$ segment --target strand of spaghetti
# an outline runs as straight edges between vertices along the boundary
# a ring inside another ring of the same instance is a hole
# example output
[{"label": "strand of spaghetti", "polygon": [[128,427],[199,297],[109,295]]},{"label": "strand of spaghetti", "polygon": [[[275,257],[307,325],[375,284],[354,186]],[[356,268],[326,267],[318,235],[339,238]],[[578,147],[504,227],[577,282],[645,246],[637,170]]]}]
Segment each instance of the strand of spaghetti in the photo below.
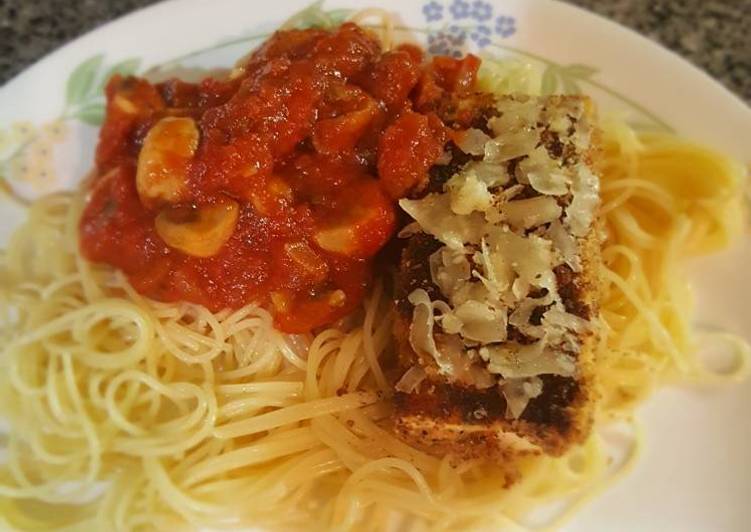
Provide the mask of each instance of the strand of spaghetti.
[{"label": "strand of spaghetti", "polygon": [[210,458],[196,465],[184,479],[183,485],[189,487],[211,477],[222,475],[231,470],[254,465],[270,461],[280,457],[293,454],[315,447],[318,442],[309,426],[291,430],[279,435],[270,436],[243,448],[228,452],[219,456]]},{"label": "strand of spaghetti", "polygon": [[166,385],[146,374],[135,370],[130,370],[116,376],[108,383],[105,393],[105,407],[111,420],[122,430],[134,436],[142,436],[153,430],[163,430],[167,427],[153,426],[148,430],[127,420],[120,411],[116,400],[121,385],[128,382],[137,385],[142,384],[151,388],[158,393],[173,400],[192,399],[196,400],[196,406],[184,419],[184,423],[189,426],[196,425],[205,414],[206,402],[201,400],[205,395],[204,391],[198,386],[190,383],[178,383]]},{"label": "strand of spaghetti", "polygon": [[608,220],[608,224],[616,228],[620,233],[628,235],[629,240],[633,241],[637,246],[646,249],[650,249],[655,248],[658,244],[656,237],[652,235],[646,230],[642,228],[632,214],[625,210],[617,210],[612,212]]},{"label": "strand of spaghetti", "polygon": [[14,341],[14,346],[20,346],[27,345],[48,336],[65,332],[79,319],[94,316],[101,313],[105,310],[109,310],[113,313],[117,313],[131,317],[133,322],[139,325],[142,331],[148,332],[151,330],[148,318],[134,305],[126,300],[109,298],[95,304],[89,305],[67,313],[41,326],[33,331],[19,337]]},{"label": "strand of spaghetti", "polygon": [[326,364],[330,364],[331,372],[327,373],[323,381],[326,385],[322,392],[326,396],[337,395],[337,391],[344,389],[346,384],[348,373],[359,357],[363,335],[362,330],[355,330],[342,341],[336,356],[328,359]]},{"label": "strand of spaghetti", "polygon": [[221,384],[216,386],[215,391],[220,394],[235,395],[240,395],[250,393],[261,393],[280,394],[289,397],[296,397],[302,394],[303,390],[303,383],[291,381],[269,381],[265,382],[258,382],[231,384]]},{"label": "strand of spaghetti", "polygon": [[[255,490],[260,491],[275,483],[282,483],[289,486],[300,484],[314,478],[327,476],[344,470],[344,466],[331,448],[312,449],[301,455],[288,461],[288,463],[262,478],[255,484]],[[300,475],[299,471],[305,471],[306,475]]]},{"label": "strand of spaghetti", "polygon": [[80,392],[76,383],[76,378],[71,357],[63,353],[61,356],[62,361],[63,373],[68,392],[74,407],[77,412],[76,421],[80,425],[89,447],[87,454],[89,459],[88,461],[89,465],[83,478],[82,482],[86,484],[93,484],[101,467],[101,443],[91,420],[86,412]]},{"label": "strand of spaghetti", "polygon": [[165,503],[172,507],[177,513],[182,515],[191,520],[194,515],[198,513],[213,514],[221,514],[223,510],[222,506],[217,504],[209,504],[196,499],[184,492],[177,486],[173,484],[169,476],[161,464],[159,459],[154,457],[143,457],[143,464],[144,469],[154,483]]},{"label": "strand of spaghetti", "polygon": [[345,427],[332,416],[320,416],[311,420],[311,427],[313,432],[320,441],[335,452],[339,460],[350,470],[354,470],[364,465],[371,457],[374,453],[375,449],[366,447],[369,442],[361,441],[358,437]]},{"label": "strand of spaghetti", "polygon": [[257,374],[270,373],[271,369],[279,365],[281,356],[278,351],[275,345],[265,350],[258,358],[254,359],[251,363],[244,366],[240,365],[237,369],[222,371],[220,377],[223,382],[229,382],[240,379],[249,378]]},{"label": "strand of spaghetti", "polygon": [[[219,338],[216,329],[212,330],[213,335],[208,335],[203,331],[198,331],[189,326],[182,325],[177,322],[171,321],[163,325],[165,330],[169,332],[171,336],[180,338],[180,343],[192,351],[198,351],[203,347],[218,349],[222,350],[226,348],[224,338],[226,337],[223,333]],[[222,326],[217,324],[220,334],[224,332]]]},{"label": "strand of spaghetti", "polygon": [[376,402],[378,398],[377,394],[370,392],[357,392],[336,397],[314,400],[270,412],[245,420],[227,424],[216,427],[213,432],[214,436],[218,438],[229,438],[253,434],[271,429],[279,426],[286,425],[327,414],[331,414],[361,407]]},{"label": "strand of spaghetti", "polygon": [[[358,11],[351,16],[349,20],[355,23],[372,27],[380,31],[380,40],[383,49],[387,51],[392,48],[394,41],[395,22],[392,15],[386,10],[378,8],[367,8]],[[378,23],[373,25],[367,25],[365,21],[374,17],[380,20]]]},{"label": "strand of spaghetti", "polygon": [[185,477],[196,465],[204,461],[218,456],[225,452],[233,451],[237,446],[234,440],[229,441],[214,439],[208,439],[187,452],[173,467],[171,476],[175,479],[176,483],[182,484]]},{"label": "strand of spaghetti", "polygon": [[202,362],[211,361],[224,351],[224,343],[213,342],[213,347],[203,354],[198,355],[186,352],[179,347],[173,336],[169,334],[169,329],[159,321],[156,321],[154,326],[157,336],[171,354],[182,361],[187,364],[198,364]]},{"label": "strand of spaghetti", "polygon": [[[250,479],[241,477],[215,480],[208,480],[199,484],[192,488],[195,494],[206,494],[215,493],[221,497],[225,497],[227,493],[236,493],[239,500],[263,497],[268,502],[278,502],[299,486],[312,483],[318,478],[325,476],[342,469],[341,463],[337,460],[332,450],[319,446],[305,450],[295,455],[290,455],[281,461],[277,460],[271,468],[266,467],[265,471],[257,468],[258,474],[257,478]],[[235,489],[224,489],[233,485]]]},{"label": "strand of spaghetti", "polygon": [[247,397],[228,402],[224,404],[219,408],[218,415],[219,419],[225,419],[244,416],[246,417],[268,407],[285,407],[290,405],[290,403],[300,403],[295,397],[266,396],[256,395],[258,396]]},{"label": "strand of spaghetti", "polygon": [[306,367],[306,361],[301,358],[281,337],[277,341],[278,348],[282,354],[291,364],[300,369],[304,370]]},{"label": "strand of spaghetti", "polygon": [[697,369],[699,378],[705,382],[715,384],[720,384],[728,381],[735,382],[741,382],[746,379],[751,375],[751,348],[748,343],[744,341],[736,335],[721,331],[711,331],[699,333],[699,342],[705,341],[718,340],[729,345],[733,352],[734,363],[730,370],[721,371],[708,369],[704,365],[700,365]]},{"label": "strand of spaghetti", "polygon": [[66,275],[61,278],[54,281],[41,289],[40,294],[40,298],[43,299],[48,300],[56,296],[60,292],[73,288],[81,283],[81,275],[77,272]]},{"label": "strand of spaghetti", "polygon": [[49,406],[49,410],[57,423],[64,431],[69,422],[73,417],[66,412],[64,403],[61,399],[60,387],[57,377],[59,372],[58,368],[61,357],[58,355],[53,355],[48,358],[46,369],[47,370],[46,381],[46,401]]},{"label": "strand of spaghetti", "polygon": [[[363,480],[359,483],[357,491],[352,494],[353,500],[350,507],[362,511],[362,507],[374,504],[389,507],[393,511],[409,512],[414,515],[433,520],[450,510],[433,503],[427,503],[423,493],[400,487],[395,481],[396,479],[390,478],[387,482],[370,479]],[[355,517],[349,527],[356,528],[356,522],[363,519]]]},{"label": "strand of spaghetti", "polygon": [[374,346],[373,332],[376,315],[382,294],[383,286],[381,282],[377,282],[374,287],[369,298],[366,300],[365,307],[366,311],[363,323],[363,342],[364,354],[377,385],[383,391],[388,391],[390,388],[377,360],[376,350]]},{"label": "strand of spaghetti", "polygon": [[143,474],[135,467],[124,468],[112,481],[112,489],[108,490],[104,493],[102,501],[98,508],[97,514],[99,521],[110,521],[115,530],[127,530],[125,523],[127,518],[128,509],[133,500],[136,496],[139,489],[142,488],[145,481]]},{"label": "strand of spaghetti", "polygon": [[[425,503],[429,506],[437,506],[430,488],[421,473],[413,466],[406,461],[394,458],[382,458],[370,462],[355,470],[344,483],[334,503],[334,520],[345,529],[352,528],[358,520],[355,511],[350,502],[352,493],[362,481],[378,472],[388,472],[393,469],[399,470],[412,480],[425,499]],[[411,512],[419,513],[422,505],[412,505]]]},{"label": "strand of spaghetti", "polygon": [[319,398],[321,394],[317,377],[320,364],[324,361],[327,356],[337,351],[343,335],[340,331],[333,329],[327,329],[317,336],[311,345],[308,355],[304,392],[307,400]]},{"label": "strand of spaghetti", "polygon": [[642,190],[646,193],[642,196],[664,210],[676,210],[676,201],[664,187],[652,181],[646,179],[635,177],[628,177],[612,181],[605,181],[602,185],[601,190],[604,195],[612,191],[625,188],[630,189],[630,193]]},{"label": "strand of spaghetti", "polygon": [[406,475],[425,498],[428,504],[435,506],[437,502],[434,497],[432,490],[422,474],[415,466],[404,460],[391,457],[386,457],[372,461],[353,472],[342,487],[341,493],[343,493],[349,488],[353,488],[361,481],[379,472],[388,472],[391,470],[397,470]]},{"label": "strand of spaghetti", "polygon": [[371,440],[375,441],[389,453],[394,456],[402,457],[414,464],[420,469],[424,471],[430,471],[438,468],[440,461],[434,457],[408,445],[396,437],[390,432],[380,427],[370,419],[360,410],[353,410],[341,413],[341,415],[345,420],[351,420],[358,429],[369,436]]},{"label": "strand of spaghetti", "polygon": [[354,392],[360,388],[362,384],[362,380],[369,374],[369,364],[363,359],[358,357],[355,361],[349,375],[347,387],[346,388],[349,393]]},{"label": "strand of spaghetti", "polygon": [[640,312],[649,325],[654,334],[660,338],[662,345],[670,354],[673,360],[679,369],[683,371],[686,369],[686,364],[681,354],[676,350],[673,342],[669,334],[651,309],[648,309],[646,305],[634,294],[632,289],[622,279],[607,268],[603,268],[602,275],[607,281],[617,286],[624,295]]},{"label": "strand of spaghetti", "polygon": [[33,352],[25,353],[26,356],[16,355],[22,349],[11,342],[11,344],[4,349],[0,358],[5,363],[7,363],[9,380],[14,389],[18,390],[19,393],[26,396],[43,396],[46,392],[45,383],[41,382],[36,386],[32,383],[27,382],[25,377],[23,368],[27,366],[32,366],[37,376],[40,372],[39,364],[31,364],[41,355]]}]

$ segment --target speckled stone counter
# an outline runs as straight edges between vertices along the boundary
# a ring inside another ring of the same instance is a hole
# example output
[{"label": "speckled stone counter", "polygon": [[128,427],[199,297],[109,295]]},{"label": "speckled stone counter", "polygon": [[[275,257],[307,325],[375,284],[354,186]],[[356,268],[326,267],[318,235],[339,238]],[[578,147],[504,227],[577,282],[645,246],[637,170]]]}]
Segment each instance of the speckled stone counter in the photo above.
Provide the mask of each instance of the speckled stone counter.
[{"label": "speckled stone counter", "polygon": [[[751,103],[751,0],[566,0],[571,3],[591,10],[632,28],[671,49],[706,71],[747,102]],[[0,83],[4,82],[47,53],[98,25],[138,8],[153,4],[153,0],[0,0]]]}]

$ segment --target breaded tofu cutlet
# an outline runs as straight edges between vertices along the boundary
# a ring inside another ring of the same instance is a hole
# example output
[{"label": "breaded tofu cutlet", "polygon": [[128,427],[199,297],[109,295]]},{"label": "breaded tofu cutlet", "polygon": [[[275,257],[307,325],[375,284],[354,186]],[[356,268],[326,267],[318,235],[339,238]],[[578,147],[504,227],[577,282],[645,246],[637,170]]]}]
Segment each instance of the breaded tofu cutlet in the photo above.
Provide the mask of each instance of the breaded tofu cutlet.
[{"label": "breaded tofu cutlet", "polygon": [[597,327],[600,256],[598,221],[599,180],[593,168],[598,143],[591,100],[579,96],[503,97],[481,94],[446,102],[436,111],[453,130],[444,163],[431,168],[430,180],[418,198],[401,200],[400,205],[413,220],[401,233],[406,239],[394,289],[398,315],[395,328],[400,368],[395,394],[396,429],[402,438],[429,451],[465,457],[496,456],[542,452],[556,456],[586,437],[591,427],[594,396],[592,383]]}]

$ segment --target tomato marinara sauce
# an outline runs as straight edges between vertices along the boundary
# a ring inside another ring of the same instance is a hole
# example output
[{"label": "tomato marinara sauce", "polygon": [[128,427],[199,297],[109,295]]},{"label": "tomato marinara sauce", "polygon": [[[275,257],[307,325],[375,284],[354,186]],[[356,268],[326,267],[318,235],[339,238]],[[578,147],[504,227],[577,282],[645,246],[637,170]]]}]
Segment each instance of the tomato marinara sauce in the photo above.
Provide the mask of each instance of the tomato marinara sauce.
[{"label": "tomato marinara sauce", "polygon": [[438,57],[428,61],[417,47],[407,45],[384,53],[375,37],[352,23],[331,31],[310,29],[277,32],[225,79],[208,78],[197,84],[173,80],[154,85],[141,78],[115,76],[107,85],[107,111],[96,154],[96,173],[80,225],[81,249],[88,259],[121,268],[137,291],[162,302],[183,300],[204,305],[215,311],[257,302],[270,309],[280,330],[303,333],[348,314],[361,302],[370,279],[373,258],[393,234],[396,223],[396,201],[426,181],[428,169],[441,157],[448,132],[433,111],[440,99],[472,89],[479,60],[472,55],[460,60]]}]

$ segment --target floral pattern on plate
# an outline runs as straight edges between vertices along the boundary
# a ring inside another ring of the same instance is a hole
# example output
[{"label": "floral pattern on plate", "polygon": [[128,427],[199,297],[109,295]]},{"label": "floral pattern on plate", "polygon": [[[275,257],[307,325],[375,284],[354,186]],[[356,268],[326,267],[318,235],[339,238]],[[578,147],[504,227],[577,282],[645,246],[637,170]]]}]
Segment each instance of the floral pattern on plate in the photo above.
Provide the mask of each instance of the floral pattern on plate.
[{"label": "floral pattern on plate", "polygon": [[479,50],[491,44],[493,37],[504,39],[510,37],[516,33],[516,19],[508,14],[496,12],[492,4],[483,0],[451,0],[447,2],[440,2],[436,0],[431,0],[422,5],[422,14],[427,24],[428,36],[428,51],[433,54],[460,57],[465,51],[464,49],[471,41]]}]

